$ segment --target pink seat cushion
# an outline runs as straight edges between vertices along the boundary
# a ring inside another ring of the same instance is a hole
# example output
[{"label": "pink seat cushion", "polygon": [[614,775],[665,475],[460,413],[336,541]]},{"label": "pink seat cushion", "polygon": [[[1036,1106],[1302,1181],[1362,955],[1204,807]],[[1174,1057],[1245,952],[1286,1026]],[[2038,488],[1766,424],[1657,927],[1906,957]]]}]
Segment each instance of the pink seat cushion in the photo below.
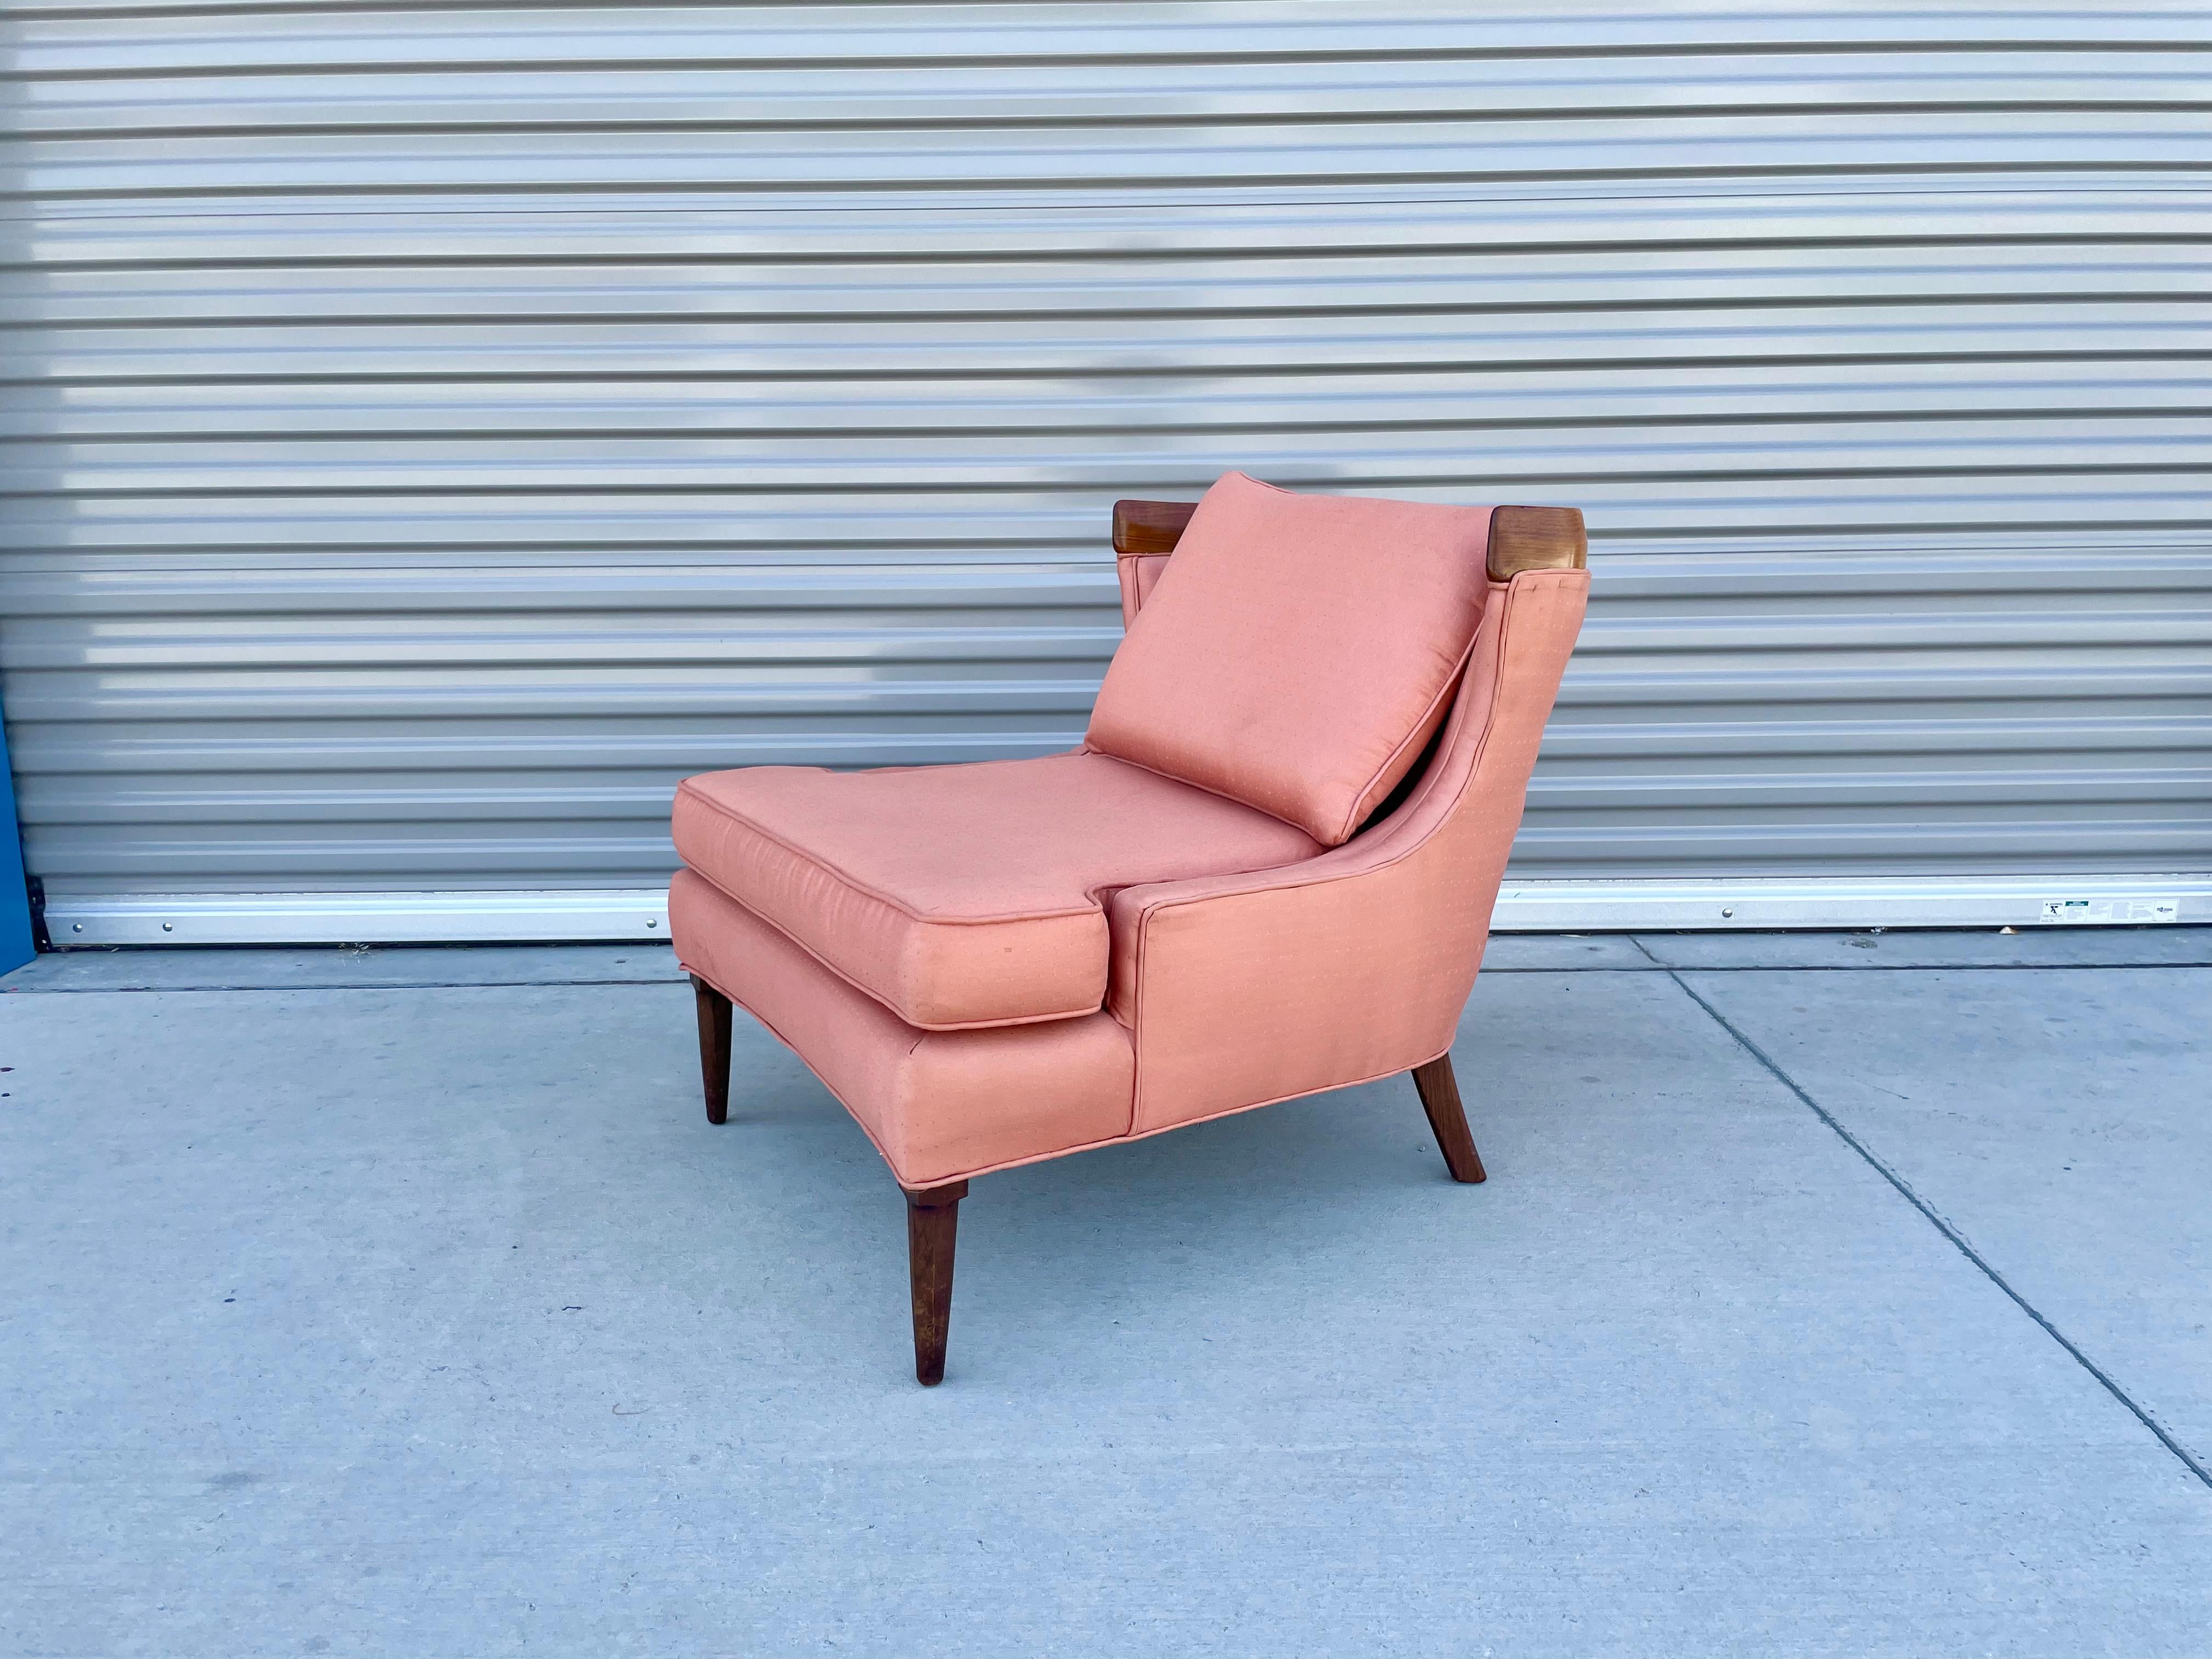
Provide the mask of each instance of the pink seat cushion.
[{"label": "pink seat cushion", "polygon": [[1291,493],[1231,472],[1207,491],[1110,665],[1093,714],[1085,745],[1255,807],[1332,846],[1346,842],[1404,776],[1440,723],[1475,635],[1486,599],[1489,509]]},{"label": "pink seat cushion", "polygon": [[672,827],[684,863],[912,1025],[939,1030],[1074,1017],[1102,1007],[1110,957],[1103,899],[1122,885],[1276,867],[1314,855],[1321,849],[1306,834],[1261,812],[1102,754],[1074,753],[1028,760],[840,773],[810,768],[762,767],[693,776],[678,787]]}]

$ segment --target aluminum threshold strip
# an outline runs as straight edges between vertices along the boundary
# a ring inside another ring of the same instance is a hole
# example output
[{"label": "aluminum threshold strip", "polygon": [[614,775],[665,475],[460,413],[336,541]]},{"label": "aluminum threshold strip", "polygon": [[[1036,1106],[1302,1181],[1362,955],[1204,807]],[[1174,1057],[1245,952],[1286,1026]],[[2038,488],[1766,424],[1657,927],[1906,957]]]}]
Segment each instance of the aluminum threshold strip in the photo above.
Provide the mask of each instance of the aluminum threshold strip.
[{"label": "aluminum threshold strip", "polygon": [[[1502,889],[1492,925],[1498,932],[1540,933],[2212,923],[2212,874],[2099,875],[1986,878],[1867,878],[1510,882]],[[418,892],[185,894],[52,897],[47,910],[47,929],[54,946],[593,941],[666,938],[665,893],[647,889]]]}]

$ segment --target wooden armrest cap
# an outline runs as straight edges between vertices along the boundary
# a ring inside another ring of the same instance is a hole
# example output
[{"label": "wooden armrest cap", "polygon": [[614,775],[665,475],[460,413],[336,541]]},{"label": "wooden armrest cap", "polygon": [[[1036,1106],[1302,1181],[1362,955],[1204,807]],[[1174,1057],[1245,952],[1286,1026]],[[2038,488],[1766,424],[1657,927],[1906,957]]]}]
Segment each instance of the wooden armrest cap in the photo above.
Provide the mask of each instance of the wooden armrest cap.
[{"label": "wooden armrest cap", "polygon": [[1487,560],[1492,580],[1504,582],[1522,571],[1586,568],[1587,538],[1583,514],[1576,508],[1509,506],[1494,508],[1491,525]]},{"label": "wooden armrest cap", "polygon": [[1116,501],[1113,509],[1113,546],[1118,556],[1139,556],[1171,554],[1198,503],[1138,500]]}]

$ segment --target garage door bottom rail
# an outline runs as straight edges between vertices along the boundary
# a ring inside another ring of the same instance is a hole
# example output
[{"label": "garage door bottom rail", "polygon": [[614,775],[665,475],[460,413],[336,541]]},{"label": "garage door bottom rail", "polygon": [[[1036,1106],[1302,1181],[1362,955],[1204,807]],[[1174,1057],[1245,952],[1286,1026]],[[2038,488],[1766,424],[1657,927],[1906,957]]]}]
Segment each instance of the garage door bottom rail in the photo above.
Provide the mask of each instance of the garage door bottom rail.
[{"label": "garage door bottom rail", "polygon": [[[2212,872],[2180,874],[1509,881],[1500,893],[1493,924],[1498,932],[1543,933],[1905,927],[2124,926],[2212,922]],[[43,920],[52,947],[165,945],[628,941],[668,937],[665,892],[659,889],[51,895]]]}]

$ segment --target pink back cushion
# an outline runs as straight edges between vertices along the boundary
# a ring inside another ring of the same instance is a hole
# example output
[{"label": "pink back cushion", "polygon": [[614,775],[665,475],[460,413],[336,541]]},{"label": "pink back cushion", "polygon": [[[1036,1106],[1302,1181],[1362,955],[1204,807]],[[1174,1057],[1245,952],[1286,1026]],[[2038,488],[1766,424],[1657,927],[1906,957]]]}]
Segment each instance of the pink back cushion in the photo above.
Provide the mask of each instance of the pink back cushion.
[{"label": "pink back cushion", "polygon": [[1344,842],[1403,777],[1441,721],[1477,631],[1486,597],[1489,509],[1291,493],[1232,471],[1208,489],[1109,666],[1091,721],[1085,745],[1239,801],[1297,826],[1326,846]]}]

